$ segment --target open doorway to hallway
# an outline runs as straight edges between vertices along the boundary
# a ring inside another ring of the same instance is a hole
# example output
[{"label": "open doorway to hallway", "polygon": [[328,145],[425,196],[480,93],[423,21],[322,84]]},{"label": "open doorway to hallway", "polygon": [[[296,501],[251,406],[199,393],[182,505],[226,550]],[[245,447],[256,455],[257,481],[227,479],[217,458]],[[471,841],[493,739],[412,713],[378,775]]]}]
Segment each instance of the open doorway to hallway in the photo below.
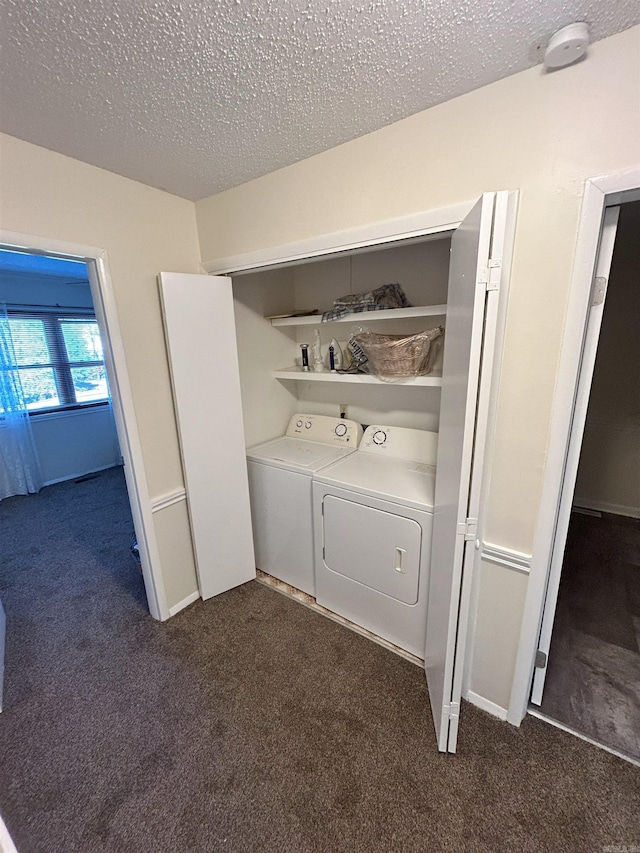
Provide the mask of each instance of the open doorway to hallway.
[{"label": "open doorway to hallway", "polygon": [[640,339],[637,323],[640,312],[640,255],[637,248],[637,236],[640,231],[640,201],[621,204],[602,318],[581,443],[567,539],[564,549],[556,610],[546,672],[537,672],[532,698],[543,715],[602,745],[640,762]]},{"label": "open doorway to hallway", "polygon": [[[0,493],[0,519],[3,547],[0,593],[9,625],[34,603],[52,612],[60,608],[55,599],[66,591],[82,607],[90,607],[93,594],[108,594],[109,582],[125,590],[148,612],[144,586],[137,556],[133,520],[122,468],[122,457],[113,412],[99,326],[96,319],[87,266],[83,261],[2,249],[0,253]],[[10,694],[5,693],[5,705],[10,702]]]}]

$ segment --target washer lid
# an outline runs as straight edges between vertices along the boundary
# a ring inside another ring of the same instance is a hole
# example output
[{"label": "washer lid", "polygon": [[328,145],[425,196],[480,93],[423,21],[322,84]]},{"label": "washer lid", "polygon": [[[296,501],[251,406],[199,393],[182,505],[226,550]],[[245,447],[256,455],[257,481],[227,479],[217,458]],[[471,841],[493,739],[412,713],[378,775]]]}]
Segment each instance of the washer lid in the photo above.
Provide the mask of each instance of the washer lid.
[{"label": "washer lid", "polygon": [[351,490],[363,494],[422,510],[433,511],[434,501],[436,468],[432,465],[411,461],[379,456],[371,453],[356,452],[316,474],[314,479],[318,482]]},{"label": "washer lid", "polygon": [[286,437],[281,437],[249,449],[246,456],[250,460],[273,465],[302,473],[310,474],[353,453],[356,448],[325,445],[315,441],[306,441],[301,439]]}]

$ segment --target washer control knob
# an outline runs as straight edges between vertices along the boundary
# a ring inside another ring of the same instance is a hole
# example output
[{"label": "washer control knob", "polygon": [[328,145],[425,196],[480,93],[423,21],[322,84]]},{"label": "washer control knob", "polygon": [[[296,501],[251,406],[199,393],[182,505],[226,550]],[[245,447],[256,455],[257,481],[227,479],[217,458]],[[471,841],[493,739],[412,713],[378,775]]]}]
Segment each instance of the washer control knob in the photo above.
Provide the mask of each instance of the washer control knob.
[{"label": "washer control knob", "polygon": [[346,424],[341,423],[337,424],[334,431],[335,431],[336,436],[340,437],[344,437],[347,433],[348,429]]},{"label": "washer control knob", "polygon": [[303,424],[303,421],[299,419],[296,423],[297,428],[302,428]]},{"label": "washer control knob", "polygon": [[310,429],[312,426],[312,422],[310,421],[306,421],[305,426],[306,429]]},{"label": "washer control knob", "polygon": [[387,434],[382,430],[377,430],[372,437],[373,443],[377,445],[382,445],[386,442]]}]

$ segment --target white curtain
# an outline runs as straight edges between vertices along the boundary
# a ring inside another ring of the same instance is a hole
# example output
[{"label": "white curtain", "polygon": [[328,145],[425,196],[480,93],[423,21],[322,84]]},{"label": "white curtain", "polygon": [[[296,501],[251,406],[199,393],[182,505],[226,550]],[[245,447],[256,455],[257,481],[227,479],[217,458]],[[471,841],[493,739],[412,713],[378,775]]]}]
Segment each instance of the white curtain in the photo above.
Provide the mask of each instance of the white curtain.
[{"label": "white curtain", "polygon": [[30,422],[23,396],[22,387],[16,361],[7,314],[6,305],[0,304],[0,500],[13,495],[20,495],[37,492],[42,486],[41,474]]}]

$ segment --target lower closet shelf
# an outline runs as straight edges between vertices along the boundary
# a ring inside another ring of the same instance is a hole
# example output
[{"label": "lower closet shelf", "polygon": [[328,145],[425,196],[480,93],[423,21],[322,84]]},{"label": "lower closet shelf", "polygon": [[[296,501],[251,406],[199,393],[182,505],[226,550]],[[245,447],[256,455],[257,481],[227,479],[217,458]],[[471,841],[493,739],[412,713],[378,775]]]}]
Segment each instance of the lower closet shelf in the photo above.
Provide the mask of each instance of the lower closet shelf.
[{"label": "lower closet shelf", "polygon": [[425,376],[381,380],[374,376],[366,374],[343,374],[326,371],[322,373],[304,372],[299,368],[293,367],[282,370],[277,370],[273,372],[274,378],[298,381],[312,381],[346,383],[389,385],[397,385],[417,387],[441,387],[443,378],[439,375],[433,374]]}]

